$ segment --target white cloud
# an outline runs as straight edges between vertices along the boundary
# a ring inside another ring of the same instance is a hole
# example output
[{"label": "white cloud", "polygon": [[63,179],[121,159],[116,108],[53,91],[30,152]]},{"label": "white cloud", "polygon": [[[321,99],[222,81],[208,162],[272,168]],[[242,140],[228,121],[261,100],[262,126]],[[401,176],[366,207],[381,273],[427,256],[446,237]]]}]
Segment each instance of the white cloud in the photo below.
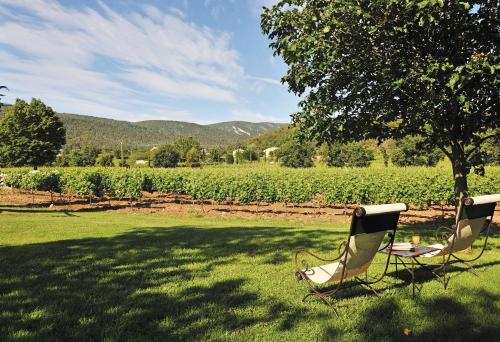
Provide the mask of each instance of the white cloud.
[{"label": "white cloud", "polygon": [[[66,7],[54,0],[0,0],[0,83],[10,87],[3,102],[12,102],[16,96],[28,100],[33,96],[41,99],[58,111],[80,113],[133,121],[156,118],[176,120],[194,120],[200,122],[200,118],[182,108],[182,103],[192,103],[209,101],[233,108],[247,102],[244,97],[250,92],[259,93],[267,87],[284,87],[278,80],[248,75],[241,65],[238,53],[231,46],[232,34],[213,30],[207,27],[193,24],[186,19],[187,0],[183,9],[169,8],[163,11],[156,7],[148,5],[141,6],[139,11],[120,14],[100,1],[97,9],[80,6],[74,8]],[[264,114],[241,110],[233,113],[243,119],[251,117],[258,121],[284,121]],[[221,0],[212,0],[207,6],[223,6]],[[204,121],[213,122],[205,117]]]},{"label": "white cloud", "polygon": [[161,98],[184,99],[199,99],[233,104],[237,99],[235,92],[241,79],[245,77],[245,72],[239,61],[238,53],[230,47],[230,35],[193,24],[185,20],[184,12],[171,8],[166,13],[153,6],[144,6],[141,12],[120,14],[99,1],[99,11],[86,7],[77,9],[65,7],[56,1],[46,0],[13,1],[0,0],[0,43],[10,48],[0,48],[0,68],[3,83],[7,84],[17,95],[30,94],[40,97],[45,97],[65,108],[72,102],[76,111],[95,110],[94,114],[104,115],[106,111],[122,112],[127,116],[134,115],[127,109],[130,98],[145,93]]}]

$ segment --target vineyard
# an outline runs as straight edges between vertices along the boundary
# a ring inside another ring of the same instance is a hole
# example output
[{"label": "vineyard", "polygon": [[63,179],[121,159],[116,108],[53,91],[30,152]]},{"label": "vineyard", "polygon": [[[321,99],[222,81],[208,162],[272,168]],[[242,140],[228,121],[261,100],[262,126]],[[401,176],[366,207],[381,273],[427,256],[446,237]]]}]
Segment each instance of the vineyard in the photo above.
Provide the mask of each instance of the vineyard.
[{"label": "vineyard", "polygon": [[[135,202],[150,193],[188,195],[194,200],[211,201],[219,203],[275,203],[300,204],[314,200],[323,205],[372,204],[395,202],[404,202],[418,208],[422,208],[432,204],[451,204],[453,200],[453,185],[448,168],[443,167],[373,168],[347,169],[334,168],[288,169],[267,165],[247,165],[243,167],[208,167],[200,169],[133,169],[111,168],[45,168],[35,171],[21,168],[1,170],[2,183],[6,186],[24,191],[48,191],[51,195],[59,193],[85,198],[91,201],[98,199],[128,199]],[[470,175],[469,186],[471,194],[500,193],[500,167],[486,167],[486,176]]]}]

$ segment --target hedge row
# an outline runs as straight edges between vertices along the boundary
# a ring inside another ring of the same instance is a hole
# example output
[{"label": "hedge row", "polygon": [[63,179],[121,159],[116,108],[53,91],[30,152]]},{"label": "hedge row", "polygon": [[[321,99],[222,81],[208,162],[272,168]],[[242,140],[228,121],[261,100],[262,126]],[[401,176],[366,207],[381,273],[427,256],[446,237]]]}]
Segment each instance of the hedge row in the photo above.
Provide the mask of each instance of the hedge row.
[{"label": "hedge row", "polygon": [[[449,169],[441,168],[416,167],[380,169],[373,168],[353,169],[318,168],[305,170],[279,168],[262,166],[245,168],[163,169],[80,168],[44,169],[40,171],[31,171],[24,169],[11,169],[3,170],[3,181],[5,185],[20,189],[58,192],[90,198],[101,197],[137,200],[141,198],[144,192],[189,195],[194,199],[222,202],[228,201],[241,203],[258,202],[270,203],[279,202],[298,204],[315,200],[324,205],[371,204],[402,202],[421,207],[436,203],[447,204],[453,203],[453,185]],[[500,167],[487,167],[485,177],[473,175],[469,177],[470,194],[500,193]]]}]

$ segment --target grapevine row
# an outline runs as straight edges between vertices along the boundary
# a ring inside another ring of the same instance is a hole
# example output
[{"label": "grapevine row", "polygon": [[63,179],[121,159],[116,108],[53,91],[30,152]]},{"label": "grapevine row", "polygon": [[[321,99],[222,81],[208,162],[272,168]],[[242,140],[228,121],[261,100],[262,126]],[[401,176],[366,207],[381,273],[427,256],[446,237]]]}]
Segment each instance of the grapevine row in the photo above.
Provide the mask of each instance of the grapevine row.
[{"label": "grapevine row", "polygon": [[[43,169],[39,171],[30,171],[26,169],[7,169],[2,171],[2,181],[6,186],[29,191],[47,191],[51,193],[62,193],[89,198],[109,198],[139,200],[147,192],[151,193],[189,195],[195,200],[248,203],[252,202],[269,203],[280,202],[294,204],[300,204],[314,200],[323,205],[368,204],[403,202],[418,207],[424,207],[433,203],[447,204],[453,203],[453,185],[448,170],[438,167],[434,168],[418,167],[379,169],[374,168],[354,169],[291,169],[267,167],[250,168],[159,169],[83,168],[73,168]],[[469,177],[470,194],[500,193],[500,167],[488,167],[484,177],[473,175]]]}]

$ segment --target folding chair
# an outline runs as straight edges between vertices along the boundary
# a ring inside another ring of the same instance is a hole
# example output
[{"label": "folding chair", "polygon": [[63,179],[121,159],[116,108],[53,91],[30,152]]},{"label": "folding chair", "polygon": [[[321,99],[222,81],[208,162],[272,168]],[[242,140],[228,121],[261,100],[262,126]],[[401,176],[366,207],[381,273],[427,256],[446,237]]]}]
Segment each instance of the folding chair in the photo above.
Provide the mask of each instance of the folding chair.
[{"label": "folding chair", "polygon": [[[338,313],[331,303],[333,295],[341,289],[357,285],[365,285],[378,296],[378,294],[371,285],[382,280],[387,271],[390,259],[390,252],[388,255],[383,274],[373,281],[369,281],[366,273],[385,237],[388,232],[389,242],[383,248],[391,247],[393,242],[398,223],[400,212],[407,210],[407,205],[402,203],[357,207],[353,212],[348,239],[339,246],[339,253],[343,249],[339,256],[333,259],[322,258],[306,250],[298,251],[295,256],[296,272],[297,279],[306,282],[311,290],[303,297],[303,301],[310,296],[315,296],[332,307],[338,317]],[[309,267],[306,260],[299,261],[299,255],[306,254],[327,263],[319,266]],[[317,286],[331,282],[337,283],[334,288],[322,292]],[[358,281],[350,286],[342,286],[347,278],[353,278]],[[357,277],[365,272],[365,280]]]},{"label": "folding chair", "polygon": [[[457,213],[455,223],[451,228],[445,227],[440,227],[436,232],[436,240],[444,242],[427,246],[435,249],[435,250],[419,256],[425,258],[442,256],[442,262],[438,264],[427,264],[417,261],[420,265],[428,268],[443,284],[446,290],[449,280],[446,276],[446,270],[447,266],[454,262],[461,262],[468,266],[471,271],[473,270],[472,266],[468,263],[479,259],[483,254],[487,244],[496,204],[500,199],[500,194],[493,194],[474,197],[465,197],[460,203]],[[456,255],[456,253],[470,248],[481,232],[486,232],[486,236],[478,256],[468,259]],[[427,266],[438,266],[433,270]]]}]

